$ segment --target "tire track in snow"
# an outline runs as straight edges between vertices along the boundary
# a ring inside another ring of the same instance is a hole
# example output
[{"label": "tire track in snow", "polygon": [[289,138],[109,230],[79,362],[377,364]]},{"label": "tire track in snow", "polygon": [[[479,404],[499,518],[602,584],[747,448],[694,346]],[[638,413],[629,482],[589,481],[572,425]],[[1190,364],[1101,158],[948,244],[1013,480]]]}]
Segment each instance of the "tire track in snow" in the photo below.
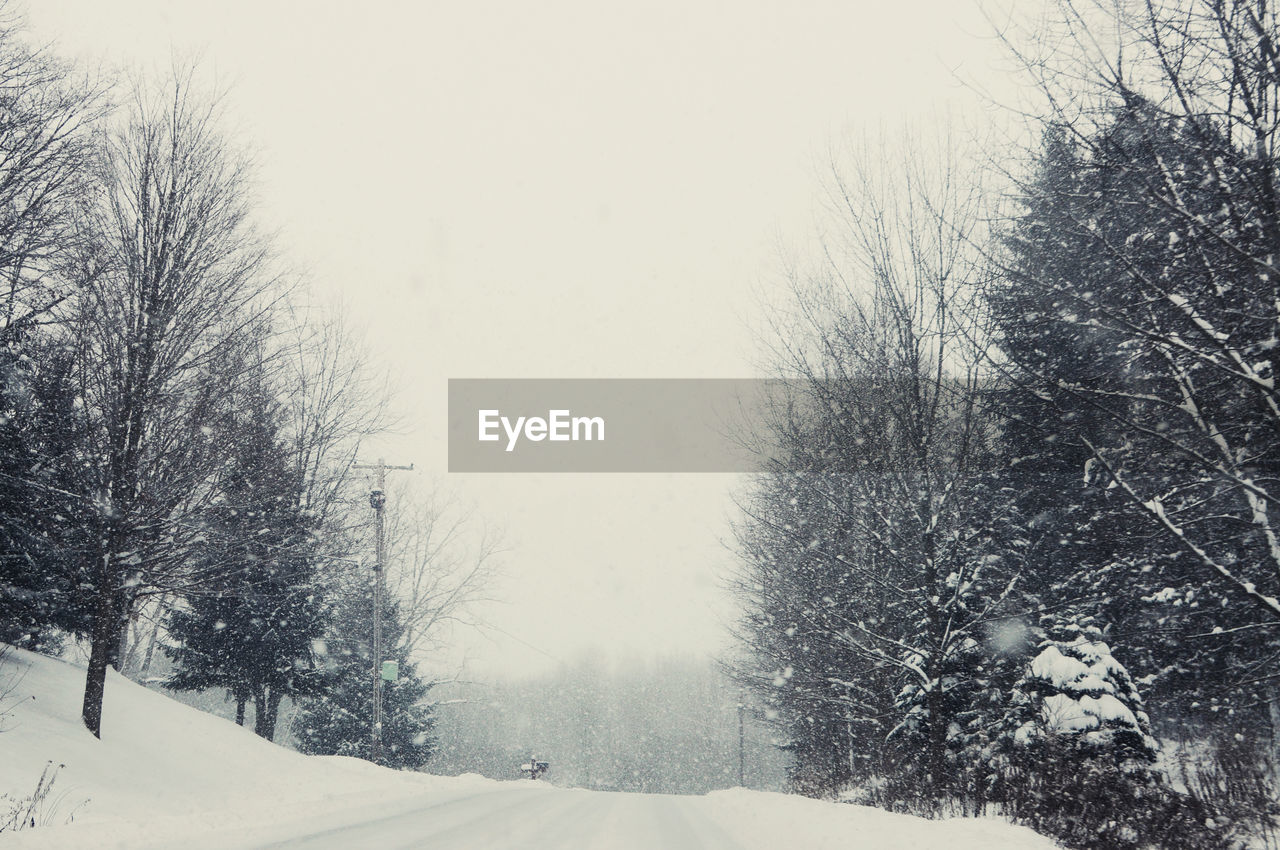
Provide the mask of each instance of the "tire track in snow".
[{"label": "tire track in snow", "polygon": [[295,838],[263,844],[249,845],[264,850],[271,848],[291,848],[295,850],[344,850],[348,848],[381,846],[398,847],[419,847],[435,835],[445,834],[494,817],[498,813],[508,814],[514,810],[533,809],[545,804],[541,798],[553,796],[540,788],[509,791],[487,792],[464,795],[397,814],[349,824],[340,827],[302,834]]}]

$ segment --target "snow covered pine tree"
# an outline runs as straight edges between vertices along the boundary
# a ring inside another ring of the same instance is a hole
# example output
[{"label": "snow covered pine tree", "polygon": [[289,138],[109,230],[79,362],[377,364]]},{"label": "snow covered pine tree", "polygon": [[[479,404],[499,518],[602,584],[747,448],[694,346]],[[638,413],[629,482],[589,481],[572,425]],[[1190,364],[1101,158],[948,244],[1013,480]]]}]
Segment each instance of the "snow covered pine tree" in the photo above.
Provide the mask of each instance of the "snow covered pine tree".
[{"label": "snow covered pine tree", "polygon": [[1102,631],[1087,618],[1060,620],[1050,617],[1040,649],[1015,687],[991,765],[992,798],[1001,801],[1011,816],[1080,850],[1118,850],[1122,848],[1218,848],[1230,846],[1225,833],[1203,805],[1167,786],[1156,764],[1159,745],[1150,732],[1150,724],[1135,682],[1104,640]]},{"label": "snow covered pine tree", "polygon": [[[305,753],[371,758],[372,689],[375,664],[372,657],[372,588],[362,581],[337,592],[334,613],[324,655],[330,666],[321,693],[303,701],[295,726],[299,750]],[[433,684],[420,678],[405,646],[398,603],[384,600],[383,629],[386,650],[383,660],[396,660],[398,671],[396,680],[383,683],[382,763],[394,768],[417,769],[423,766],[435,750],[433,708],[424,698]]]}]

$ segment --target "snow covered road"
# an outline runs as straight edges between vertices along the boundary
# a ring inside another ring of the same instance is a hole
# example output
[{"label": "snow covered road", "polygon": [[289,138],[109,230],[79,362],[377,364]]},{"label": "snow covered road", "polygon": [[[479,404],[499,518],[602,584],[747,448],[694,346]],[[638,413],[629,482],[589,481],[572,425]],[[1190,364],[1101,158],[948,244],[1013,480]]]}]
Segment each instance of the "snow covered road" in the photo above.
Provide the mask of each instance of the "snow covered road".
[{"label": "snow covered road", "polygon": [[479,848],[521,848],[525,850],[632,850],[703,848],[710,850],[742,850],[746,849],[706,812],[706,798],[576,791],[552,791],[532,787],[466,795],[427,805],[409,812],[300,835],[293,839],[255,846],[304,850],[344,850],[355,847],[402,848],[431,848],[437,850],[475,850]]},{"label": "snow covered road", "polygon": [[278,848],[282,850],[344,850],[369,847],[388,850],[680,850],[878,850],[1050,850],[1052,843],[1026,830],[989,820],[931,821],[859,807],[736,789],[695,797],[558,789],[542,784],[494,783],[454,793],[433,793],[420,801],[363,818],[349,810],[328,812],[328,824],[315,819],[273,824],[262,830],[217,831],[182,842],[185,850],[209,848]]}]

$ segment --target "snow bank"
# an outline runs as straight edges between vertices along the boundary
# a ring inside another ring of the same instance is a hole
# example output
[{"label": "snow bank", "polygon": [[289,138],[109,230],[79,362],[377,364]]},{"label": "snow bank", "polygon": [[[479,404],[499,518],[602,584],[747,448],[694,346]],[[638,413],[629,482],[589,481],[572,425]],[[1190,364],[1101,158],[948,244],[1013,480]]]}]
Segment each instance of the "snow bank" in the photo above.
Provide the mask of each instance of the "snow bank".
[{"label": "snow bank", "polygon": [[735,788],[711,793],[706,798],[710,813],[716,820],[733,825],[731,829],[744,848],[752,850],[776,850],[780,848],[803,848],[807,850],[851,850],[855,848],[873,848],[879,850],[1056,850],[1057,844],[1027,828],[1014,826],[993,818],[929,820],[858,805],[827,802],[808,798]]},{"label": "snow bank", "polygon": [[48,827],[0,835],[0,846],[125,848],[165,845],[165,836],[186,836],[215,828],[256,827],[310,816],[357,819],[421,802],[423,794],[470,793],[507,784],[479,777],[449,778],[388,770],[354,758],[311,757],[277,746],[226,720],[195,710],[108,672],[101,741],[84,729],[79,717],[85,674],[84,667],[12,648],[0,664],[0,694],[13,687],[0,706],[0,795],[28,796],[48,763],[62,765],[41,819]]}]

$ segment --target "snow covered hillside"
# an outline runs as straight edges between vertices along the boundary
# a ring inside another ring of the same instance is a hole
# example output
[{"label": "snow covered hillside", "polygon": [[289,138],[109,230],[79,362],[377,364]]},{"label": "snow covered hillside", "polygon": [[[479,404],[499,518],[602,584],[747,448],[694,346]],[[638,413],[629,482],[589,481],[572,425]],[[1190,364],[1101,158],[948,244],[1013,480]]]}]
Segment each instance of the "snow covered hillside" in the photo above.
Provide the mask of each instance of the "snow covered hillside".
[{"label": "snow covered hillside", "polygon": [[354,759],[304,756],[272,744],[227,721],[196,711],[114,675],[109,680],[101,742],[84,730],[78,717],[85,670],[72,664],[11,649],[0,666],[0,692],[11,691],[0,706],[0,795],[28,796],[48,763],[62,766],[36,829],[0,834],[0,846],[42,848],[251,847],[273,842],[310,847],[357,847],[387,840],[483,850],[501,847],[663,847],[797,848],[914,848],[1051,850],[1053,843],[1028,831],[991,820],[934,822],[863,808],[738,789],[694,797],[586,792],[524,782],[499,782],[472,776],[452,778],[385,770]]},{"label": "snow covered hillside", "polygon": [[[83,667],[11,648],[0,666],[0,692],[17,685],[0,706],[0,794],[22,797],[30,794],[47,763],[61,764],[50,800],[40,818],[57,828],[18,833],[17,846],[80,847],[136,847],[143,838],[164,845],[166,837],[202,833],[210,829],[261,824],[340,809],[371,816],[401,801],[419,799],[424,793],[497,784],[477,778],[472,782],[383,770],[356,759],[305,756],[264,741],[245,728],[190,708],[110,672],[101,742],[84,730],[78,715],[85,674]],[[15,836],[0,833],[0,847],[15,840]]]}]

